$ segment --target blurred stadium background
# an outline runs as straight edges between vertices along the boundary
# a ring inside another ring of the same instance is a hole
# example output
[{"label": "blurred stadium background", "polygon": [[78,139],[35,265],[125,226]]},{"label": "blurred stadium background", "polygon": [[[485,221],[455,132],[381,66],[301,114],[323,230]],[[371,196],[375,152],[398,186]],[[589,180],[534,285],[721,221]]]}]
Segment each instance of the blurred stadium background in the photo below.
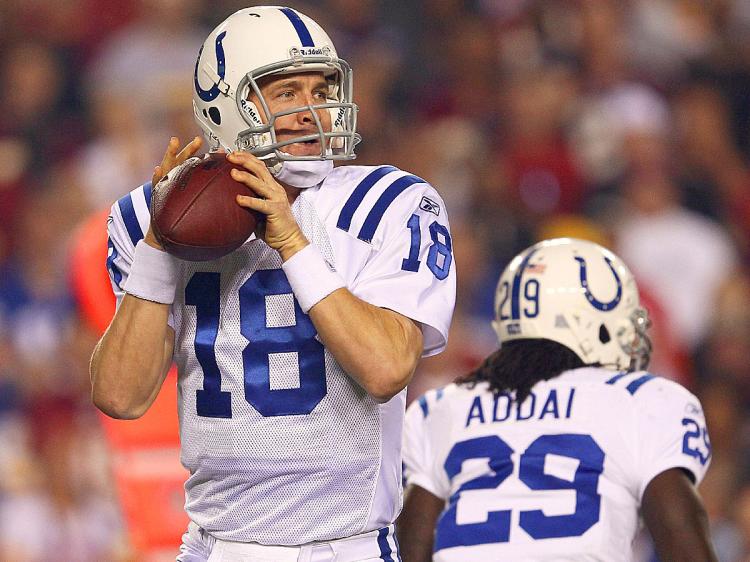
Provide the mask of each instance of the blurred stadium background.
[{"label": "blurred stadium background", "polygon": [[[750,555],[750,0],[322,0],[289,3],[320,22],[355,69],[355,99],[361,108],[359,164],[393,163],[425,178],[439,188],[449,207],[459,273],[458,300],[448,350],[422,363],[408,394],[410,399],[471,369],[496,344],[489,324],[495,279],[513,254],[539,238],[572,234],[612,246],[634,269],[654,321],[655,355],[651,370],[684,383],[703,400],[713,442],[714,462],[702,487],[721,561],[739,562]],[[184,520],[175,438],[174,379],[169,379],[158,411],[137,425],[103,421],[90,404],[87,366],[90,353],[113,308],[104,269],[106,210],[110,203],[149,178],[171,134],[186,140],[198,132],[192,121],[190,101],[195,56],[206,32],[245,3],[229,0],[1,0],[0,11],[0,561],[115,561],[173,559]],[[640,558],[650,559],[646,542]]]}]

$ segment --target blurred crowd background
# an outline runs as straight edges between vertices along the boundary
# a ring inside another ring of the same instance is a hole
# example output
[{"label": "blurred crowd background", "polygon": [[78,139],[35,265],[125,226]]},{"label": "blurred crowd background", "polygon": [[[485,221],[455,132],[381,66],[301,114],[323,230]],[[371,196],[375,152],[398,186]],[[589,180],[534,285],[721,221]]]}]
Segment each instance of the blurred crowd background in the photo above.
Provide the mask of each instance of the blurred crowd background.
[{"label": "blurred crowd background", "polygon": [[[715,458],[702,489],[722,562],[750,560],[750,0],[321,0],[288,3],[319,21],[355,70],[355,100],[360,106],[358,164],[395,164],[428,180],[439,189],[449,208],[458,273],[458,299],[448,350],[421,363],[408,399],[465,373],[496,346],[490,323],[496,277],[514,254],[539,239],[570,234],[611,246],[633,269],[654,322],[653,372],[678,380],[700,396],[707,415]],[[150,177],[172,134],[185,141],[199,132],[192,121],[191,92],[195,57],[208,30],[245,3],[231,0],[1,0],[0,5],[0,477],[0,561],[97,561],[145,559],[133,546],[112,474],[111,450],[89,397],[88,361],[98,331],[82,314],[71,255],[83,222]],[[649,560],[647,540],[640,556]]]}]

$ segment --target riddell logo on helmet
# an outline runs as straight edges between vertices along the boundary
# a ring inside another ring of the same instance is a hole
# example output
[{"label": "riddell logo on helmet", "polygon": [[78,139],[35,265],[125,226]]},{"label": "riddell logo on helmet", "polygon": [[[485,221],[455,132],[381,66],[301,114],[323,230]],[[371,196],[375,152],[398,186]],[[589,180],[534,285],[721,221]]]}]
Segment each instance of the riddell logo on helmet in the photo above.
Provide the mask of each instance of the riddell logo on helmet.
[{"label": "riddell logo on helmet", "polygon": [[340,108],[337,115],[336,119],[334,123],[334,127],[339,127],[343,124],[345,111],[344,108]]},{"label": "riddell logo on helmet", "polygon": [[262,124],[262,123],[259,117],[252,107],[244,98],[241,102],[242,109],[249,114],[252,120],[257,124]]},{"label": "riddell logo on helmet", "polygon": [[521,328],[519,323],[512,323],[507,325],[506,330],[509,336],[510,335],[517,335],[521,333]]},{"label": "riddell logo on helmet", "polygon": [[317,48],[319,47],[304,47],[300,48],[293,48],[290,52],[292,56],[296,55],[309,56],[328,56],[330,53],[330,49],[327,47]]}]

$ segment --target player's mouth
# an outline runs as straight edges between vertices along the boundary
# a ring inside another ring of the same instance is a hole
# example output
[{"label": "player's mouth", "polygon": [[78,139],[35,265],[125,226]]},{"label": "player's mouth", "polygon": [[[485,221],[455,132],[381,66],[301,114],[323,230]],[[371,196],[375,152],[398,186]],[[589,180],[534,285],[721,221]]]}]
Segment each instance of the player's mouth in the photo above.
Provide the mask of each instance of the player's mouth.
[{"label": "player's mouth", "polygon": [[321,145],[319,139],[314,139],[312,140],[304,141],[291,144],[284,146],[283,150],[293,155],[317,155],[321,153]]},{"label": "player's mouth", "polygon": [[310,140],[297,142],[284,146],[281,150],[294,154],[301,155],[320,154],[321,150],[321,145],[319,136],[320,130],[316,127],[307,129],[278,129],[276,132],[277,141],[283,142],[287,142],[304,137],[308,137],[315,136]]}]

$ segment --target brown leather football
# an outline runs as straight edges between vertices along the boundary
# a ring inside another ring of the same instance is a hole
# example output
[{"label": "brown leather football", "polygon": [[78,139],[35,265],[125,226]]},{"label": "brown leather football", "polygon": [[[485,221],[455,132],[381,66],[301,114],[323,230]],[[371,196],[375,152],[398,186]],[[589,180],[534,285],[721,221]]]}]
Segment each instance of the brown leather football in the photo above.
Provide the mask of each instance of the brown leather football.
[{"label": "brown leather football", "polygon": [[236,201],[236,194],[253,195],[252,191],[231,177],[230,171],[234,166],[227,161],[224,153],[211,153],[202,158],[191,158],[160,180],[154,188],[150,208],[152,228],[157,239],[167,252],[181,259],[192,261],[205,261],[217,259],[226,255],[238,248],[250,237],[262,215],[240,206]]}]

